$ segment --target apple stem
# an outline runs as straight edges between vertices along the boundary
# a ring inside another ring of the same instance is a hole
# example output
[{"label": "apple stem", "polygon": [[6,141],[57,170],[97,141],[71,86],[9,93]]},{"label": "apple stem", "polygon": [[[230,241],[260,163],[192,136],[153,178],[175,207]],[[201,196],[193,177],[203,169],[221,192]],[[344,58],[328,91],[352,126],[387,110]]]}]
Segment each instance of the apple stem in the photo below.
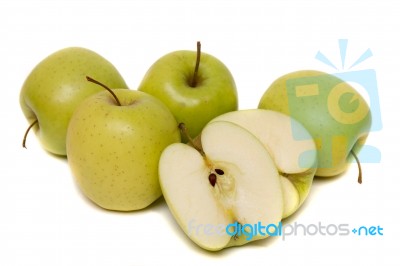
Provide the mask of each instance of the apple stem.
[{"label": "apple stem", "polygon": [[187,129],[185,124],[184,123],[180,123],[178,126],[182,134],[188,139],[190,144],[205,158],[206,157],[204,152],[201,147],[197,147],[199,146],[195,144],[193,140],[190,136]]},{"label": "apple stem", "polygon": [[201,51],[201,44],[199,40],[197,43],[197,52],[196,63],[193,75],[190,86],[194,88],[197,84],[198,75],[198,71],[200,63]]},{"label": "apple stem", "polygon": [[355,159],[357,163],[358,167],[359,174],[358,177],[358,183],[361,184],[362,184],[362,173],[361,164],[358,158],[353,150],[351,150],[351,153]]},{"label": "apple stem", "polygon": [[115,93],[108,87],[102,83],[88,76],[86,76],[87,81],[94,83],[101,86],[109,92],[110,92],[113,97],[115,100],[118,106],[121,106],[121,104]]},{"label": "apple stem", "polygon": [[36,120],[33,121],[27,129],[25,133],[23,138],[22,147],[26,149],[26,142],[28,134],[33,126],[35,126],[38,122],[37,118]]}]

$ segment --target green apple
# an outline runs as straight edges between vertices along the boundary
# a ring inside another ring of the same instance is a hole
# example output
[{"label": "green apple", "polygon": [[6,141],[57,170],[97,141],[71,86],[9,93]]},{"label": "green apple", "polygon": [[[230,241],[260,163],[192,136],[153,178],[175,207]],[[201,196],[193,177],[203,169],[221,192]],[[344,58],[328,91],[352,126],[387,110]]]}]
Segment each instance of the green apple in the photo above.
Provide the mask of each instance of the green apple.
[{"label": "green apple", "polygon": [[84,99],[93,94],[102,90],[102,88],[92,83],[87,82],[85,76],[89,75],[95,78],[100,78],[112,88],[128,88],[117,69],[108,61],[98,54],[88,49],[77,47],[70,47],[58,51],[50,55],[38,64],[32,71],[24,82],[20,95],[20,104],[23,112],[29,123],[34,125],[34,129],[44,149],[52,153],[59,155],[66,155],[66,133],[70,118],[74,110]]},{"label": "green apple", "polygon": [[[356,157],[356,154],[365,142],[371,125],[371,113],[367,103],[357,91],[347,83],[335,76],[321,72],[309,70],[304,70],[287,74],[275,80],[262,97],[259,104],[259,108],[279,111],[289,115],[304,125],[316,142],[318,152],[318,167],[316,175],[325,177],[334,176],[344,172],[347,168],[352,156]],[[361,184],[361,171],[358,179]]]},{"label": "green apple", "polygon": [[237,110],[238,106],[237,92],[235,82],[228,68],[219,60],[213,56],[200,51],[200,44],[198,43],[198,51],[178,51],[172,52],[162,57],[153,64],[147,72],[139,87],[139,90],[149,93],[164,102],[174,115],[178,123],[185,123],[190,130],[191,138],[199,135],[203,127],[213,118],[219,115],[230,111]]},{"label": "green apple", "polygon": [[71,119],[67,134],[67,156],[71,171],[84,195],[101,207],[109,210],[130,211],[145,208],[161,196],[158,173],[158,166],[160,155],[164,148],[173,143],[180,142],[180,134],[176,120],[167,107],[159,100],[143,92],[120,89],[111,90],[122,105],[120,107],[108,91],[103,91],[91,96],[82,102],[76,109]]},{"label": "green apple", "polygon": [[[270,155],[261,142],[247,130],[233,123],[224,121],[215,121],[207,124],[201,134],[201,147],[192,142],[192,146],[182,143],[176,143],[169,146],[162,153],[159,165],[160,182],[164,197],[171,212],[182,229],[189,238],[204,249],[215,251],[231,246],[242,245],[250,241],[265,238],[270,235],[263,231],[264,235],[249,230],[249,226],[259,223],[277,226],[282,219],[283,207],[283,201],[282,190],[278,170]],[[229,228],[236,223],[247,227],[241,234],[232,232]]]},{"label": "green apple", "polygon": [[[230,112],[217,117],[212,121],[226,121],[234,123],[246,129],[261,141],[270,154],[279,172],[283,191],[284,201],[284,208],[283,219],[294,213],[301,205],[307,197],[309,193],[316,170],[317,158],[316,146],[309,132],[298,122],[289,116],[275,111],[256,109],[254,110],[243,110]],[[304,136],[302,140],[297,140],[294,134],[300,136]]]}]

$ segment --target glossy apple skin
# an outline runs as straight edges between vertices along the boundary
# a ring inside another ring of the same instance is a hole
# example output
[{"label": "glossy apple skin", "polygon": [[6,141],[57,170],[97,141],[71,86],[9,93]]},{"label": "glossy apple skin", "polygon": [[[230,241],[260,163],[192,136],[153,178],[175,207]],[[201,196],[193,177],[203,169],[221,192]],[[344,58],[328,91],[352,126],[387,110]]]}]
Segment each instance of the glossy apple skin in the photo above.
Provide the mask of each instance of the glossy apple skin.
[{"label": "glossy apple skin", "polygon": [[197,84],[194,88],[190,86],[193,75],[196,61],[196,52],[192,51],[175,51],[162,57],[153,64],[147,72],[138,89],[159,98],[171,111],[174,115],[178,123],[184,123],[189,130],[189,134],[193,138],[198,135],[204,127],[210,120],[219,115],[230,111],[237,110],[238,106],[238,100],[236,86],[233,78],[227,67],[219,60],[213,56],[202,52],[198,74]]},{"label": "glossy apple skin", "polygon": [[123,106],[117,106],[109,91],[104,91],[87,98],[76,110],[72,116],[67,136],[67,154],[70,167],[79,187],[88,198],[98,205],[105,209],[121,211],[130,211],[145,208],[161,196],[161,189],[159,184],[158,167],[159,159],[164,148],[173,143],[180,142],[180,134],[177,123],[168,108],[157,99],[143,92],[118,89],[113,90]]},{"label": "glossy apple skin", "polygon": [[70,47],[58,51],[50,55],[38,64],[31,72],[23,84],[20,94],[20,106],[30,125],[36,119],[38,119],[38,125],[34,129],[44,149],[56,155],[66,155],[66,134],[69,121],[72,114],[76,107],[87,97],[104,89],[100,86],[87,81],[85,76],[90,76],[95,79],[97,79],[111,88],[128,88],[122,77],[115,67],[108,61],[98,54],[90,50],[79,47]]},{"label": "glossy apple skin", "polygon": [[318,168],[316,174],[318,176],[334,176],[344,172],[347,168],[349,163],[352,159],[351,150],[357,153],[365,142],[371,126],[371,113],[367,103],[359,93],[347,83],[332,75],[317,71],[311,70],[304,70],[287,74],[274,81],[266,91],[262,97],[259,104],[259,108],[273,110],[288,114],[303,124],[313,137],[317,146]]}]

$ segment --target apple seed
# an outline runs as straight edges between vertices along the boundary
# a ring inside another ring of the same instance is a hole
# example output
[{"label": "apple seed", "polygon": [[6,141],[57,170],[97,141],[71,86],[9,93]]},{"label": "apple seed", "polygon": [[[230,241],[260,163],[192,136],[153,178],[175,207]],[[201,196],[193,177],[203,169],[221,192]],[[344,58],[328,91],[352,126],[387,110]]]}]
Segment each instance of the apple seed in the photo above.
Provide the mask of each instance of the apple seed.
[{"label": "apple seed", "polygon": [[221,169],[215,169],[215,172],[219,175],[224,175],[224,171]]},{"label": "apple seed", "polygon": [[209,180],[210,184],[214,187],[215,185],[217,180],[217,176],[213,173],[212,172],[209,176]]}]

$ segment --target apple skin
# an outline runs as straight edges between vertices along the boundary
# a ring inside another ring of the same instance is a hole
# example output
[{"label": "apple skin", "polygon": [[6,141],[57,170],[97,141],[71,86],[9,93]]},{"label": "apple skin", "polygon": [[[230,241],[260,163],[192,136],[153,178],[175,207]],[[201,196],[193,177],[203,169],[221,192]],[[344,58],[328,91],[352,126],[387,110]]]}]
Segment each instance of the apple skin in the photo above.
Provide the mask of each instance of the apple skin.
[{"label": "apple skin", "polygon": [[67,136],[67,154],[70,167],[79,187],[88,198],[101,207],[109,210],[130,211],[145,208],[161,196],[161,189],[159,184],[158,169],[159,159],[164,148],[173,143],[180,142],[180,133],[176,121],[167,107],[157,99],[143,92],[120,89],[113,89],[122,106],[118,106],[108,91],[98,93],[86,99],[75,111],[71,119]]},{"label": "apple skin", "polygon": [[[164,102],[174,115],[178,123],[185,123],[189,131],[189,135],[193,138],[200,134],[205,125],[213,118],[221,114],[238,109],[238,100],[236,87],[234,79],[227,67],[219,60],[213,56],[202,52],[201,55],[197,83],[195,87],[190,86],[196,62],[196,51],[176,51],[163,56],[150,67],[140,85],[139,90],[149,93]],[[182,138],[187,141],[186,137]]]},{"label": "apple skin", "polygon": [[69,47],[58,51],[50,55],[42,61],[34,68],[26,79],[22,87],[20,94],[20,106],[25,116],[30,124],[37,119],[39,124],[33,128],[44,149],[51,153],[62,156],[66,155],[66,133],[70,118],[76,107],[87,97],[104,89],[97,85],[87,81],[86,76],[101,79],[106,84],[112,88],[127,88],[127,85],[116,68],[108,61],[98,54],[90,50],[79,47]]},{"label": "apple skin", "polygon": [[[278,111],[289,115],[303,124],[313,137],[317,146],[318,166],[316,176],[326,177],[335,176],[344,172],[347,168],[352,158],[351,149],[357,154],[365,142],[371,126],[371,113],[367,103],[359,93],[347,83],[332,75],[322,72],[311,70],[303,70],[284,75],[273,82],[261,98],[258,108]],[[303,87],[297,87],[303,85]]]}]

